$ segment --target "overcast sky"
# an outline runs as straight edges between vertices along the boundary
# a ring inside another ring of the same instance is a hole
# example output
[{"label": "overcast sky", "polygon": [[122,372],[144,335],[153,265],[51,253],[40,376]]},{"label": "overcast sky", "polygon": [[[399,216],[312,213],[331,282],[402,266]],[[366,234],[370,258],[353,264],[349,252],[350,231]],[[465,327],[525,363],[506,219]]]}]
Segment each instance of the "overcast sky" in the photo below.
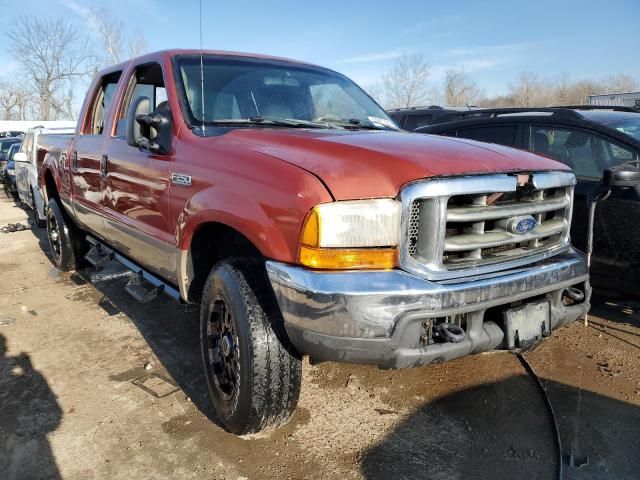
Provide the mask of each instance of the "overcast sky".
[{"label": "overcast sky", "polygon": [[[464,68],[488,95],[504,93],[509,85],[521,71],[531,71],[550,77],[567,72],[572,79],[602,77],[612,73],[624,72],[640,79],[640,0],[611,0],[606,2],[593,0],[477,1],[361,1],[357,0],[289,1],[224,1],[203,0],[204,48],[272,54],[308,61],[338,70],[364,85],[375,83],[403,52],[423,52],[433,70],[433,80],[438,80],[446,69],[452,66]],[[120,15],[128,28],[142,30],[153,50],[175,47],[199,47],[198,18],[199,4],[197,0],[101,0],[0,0],[2,24],[0,39],[0,77],[7,78],[17,73],[6,34],[12,20],[20,15],[43,16],[69,16],[90,30],[84,14],[91,5],[107,7]]]}]

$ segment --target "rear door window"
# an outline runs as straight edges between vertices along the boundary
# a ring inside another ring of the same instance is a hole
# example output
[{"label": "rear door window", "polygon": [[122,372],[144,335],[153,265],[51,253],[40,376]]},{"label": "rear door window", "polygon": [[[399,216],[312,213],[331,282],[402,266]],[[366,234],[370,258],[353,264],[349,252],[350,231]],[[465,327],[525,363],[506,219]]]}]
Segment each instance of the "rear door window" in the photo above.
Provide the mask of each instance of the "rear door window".
[{"label": "rear door window", "polygon": [[517,125],[495,125],[491,126],[475,127],[459,129],[458,128],[457,135],[459,137],[490,143],[494,143],[511,147],[515,147],[516,143],[518,127]]},{"label": "rear door window", "polygon": [[113,102],[119,80],[122,72],[115,72],[104,76],[101,81],[94,95],[93,100],[83,126],[82,134],[87,135],[101,135],[105,126],[106,118]]}]

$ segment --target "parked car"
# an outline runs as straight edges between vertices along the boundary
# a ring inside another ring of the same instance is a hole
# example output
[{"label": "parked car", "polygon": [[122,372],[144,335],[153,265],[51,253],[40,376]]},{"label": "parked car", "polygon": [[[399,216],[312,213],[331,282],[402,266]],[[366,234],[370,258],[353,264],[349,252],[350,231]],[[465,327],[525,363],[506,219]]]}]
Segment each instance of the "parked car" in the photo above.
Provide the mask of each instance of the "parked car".
[{"label": "parked car", "polygon": [[[575,206],[572,227],[572,238],[577,247],[584,250],[586,246],[588,197],[600,182],[605,169],[640,158],[640,114],[628,108],[580,106],[566,108],[537,108],[480,110],[467,113],[460,113],[442,118],[443,123],[415,130],[420,133],[428,133],[476,140],[524,149],[559,160],[572,168],[578,180],[575,192]],[[637,293],[640,272],[640,189],[632,188],[624,190],[616,190],[609,199],[598,206],[595,227],[595,243],[593,271],[599,275],[594,279],[595,284],[618,290]]]},{"label": "parked car", "polygon": [[5,189],[8,193],[17,194],[14,156],[20,147],[20,143],[14,143],[9,149],[6,156],[7,160],[4,169]]},{"label": "parked car", "polygon": [[36,127],[36,128],[28,130],[22,142],[20,150],[15,156],[16,174],[16,180],[19,197],[22,203],[33,210],[35,222],[39,227],[44,227],[46,222],[45,203],[40,189],[38,180],[39,170],[43,163],[46,151],[64,144],[70,139],[66,137],[74,133],[75,128],[52,128]]},{"label": "parked car", "polygon": [[[0,173],[5,169],[7,161],[7,155],[12,144],[20,144],[23,140],[20,138],[10,137],[12,138],[0,138]],[[1,179],[4,179],[3,175]]]},{"label": "parked car", "polygon": [[161,292],[201,307],[201,351],[210,398],[223,424],[235,434],[253,432],[285,423],[296,407],[301,383],[301,356],[398,368],[443,361],[478,352],[531,345],[585,314],[589,307],[585,256],[571,248],[569,233],[575,176],[561,163],[528,152],[400,131],[384,110],[348,78],[330,70],[296,61],[255,55],[194,50],[155,52],[101,71],[90,88],[74,136],[66,146],[48,151],[39,180],[47,202],[47,229],[54,263],[62,270],[73,270],[83,258],[97,267],[114,258],[135,272],[125,289],[140,301],[149,301]]},{"label": "parked car", "polygon": [[16,137],[20,137],[24,135],[24,131],[12,130],[8,130],[4,131],[0,131],[0,138]]},{"label": "parked car", "polygon": [[413,107],[388,110],[387,112],[396,122],[404,130],[412,131],[418,128],[429,125],[436,122],[442,116],[450,113],[454,113],[462,111],[468,111],[476,107],[444,107],[433,105],[428,107]]}]

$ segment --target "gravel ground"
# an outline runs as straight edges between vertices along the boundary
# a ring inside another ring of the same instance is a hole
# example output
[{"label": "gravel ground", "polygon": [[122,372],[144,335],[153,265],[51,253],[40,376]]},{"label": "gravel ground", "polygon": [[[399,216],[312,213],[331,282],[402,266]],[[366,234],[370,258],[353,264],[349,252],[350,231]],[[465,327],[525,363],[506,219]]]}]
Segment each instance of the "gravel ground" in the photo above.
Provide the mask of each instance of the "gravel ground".
[{"label": "gravel ground", "polygon": [[[123,279],[90,283],[91,271],[63,275],[52,267],[44,230],[33,229],[0,234],[0,479],[173,478],[254,479],[365,479],[408,478],[459,479],[555,478],[557,458],[549,415],[539,391],[514,354],[503,352],[479,355],[443,364],[399,371],[384,371],[371,367],[328,363],[312,366],[305,362],[302,396],[292,422],[275,432],[240,438],[221,430],[208,403],[199,360],[197,310],[163,298],[142,306],[123,292]],[[640,459],[640,317],[638,304],[622,299],[598,300],[590,328],[578,322],[556,333],[527,356],[546,387],[559,421],[565,457],[565,479],[638,478]],[[28,223],[27,214],[7,198],[0,199],[0,227],[13,223]],[[114,264],[107,272],[118,272]]]}]

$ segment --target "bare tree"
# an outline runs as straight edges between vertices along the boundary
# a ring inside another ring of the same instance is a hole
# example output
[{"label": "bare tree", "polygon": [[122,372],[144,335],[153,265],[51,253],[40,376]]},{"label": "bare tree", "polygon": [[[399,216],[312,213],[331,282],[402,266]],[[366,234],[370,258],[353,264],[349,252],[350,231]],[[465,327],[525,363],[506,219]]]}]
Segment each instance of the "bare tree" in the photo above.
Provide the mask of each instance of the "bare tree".
[{"label": "bare tree", "polygon": [[116,15],[106,8],[92,8],[89,12],[89,22],[93,25],[101,40],[100,50],[104,51],[102,60],[105,65],[117,64],[123,60],[124,42],[124,24]]},{"label": "bare tree", "polygon": [[591,80],[581,80],[576,83],[572,86],[573,94],[573,100],[576,100],[571,104],[588,104],[588,100],[590,95],[595,95],[605,93],[605,88],[602,83],[597,81]]},{"label": "bare tree", "polygon": [[101,66],[106,66],[122,62],[128,56],[129,58],[138,56],[149,51],[149,46],[142,32],[138,30],[129,36],[121,19],[112,11],[103,7],[90,9],[89,20],[94,27],[99,36],[100,42],[96,50],[103,52],[100,59]]},{"label": "bare tree", "polygon": [[434,88],[429,84],[430,68],[422,54],[417,53],[415,54],[406,54],[397,59],[391,71],[383,75],[383,83],[387,104],[386,106],[390,108],[403,108],[427,103],[434,98]]},{"label": "bare tree", "polygon": [[605,93],[623,93],[636,91],[640,89],[640,85],[635,79],[628,75],[623,73],[620,73],[606,77],[603,83],[606,91]]},{"label": "bare tree", "polygon": [[538,75],[532,72],[523,72],[518,77],[514,83],[510,85],[510,94],[512,98],[514,106],[521,107],[525,107],[545,105],[549,102],[545,90],[544,82],[539,79]]},{"label": "bare tree", "polygon": [[471,104],[475,102],[479,95],[478,89],[475,82],[468,77],[462,68],[458,69],[451,69],[445,72],[444,88],[446,105],[451,106],[463,106]]},{"label": "bare tree", "polygon": [[91,72],[89,66],[92,55],[88,42],[81,38],[73,24],[63,18],[42,20],[37,18],[27,17],[20,17],[13,25],[8,34],[14,56],[21,63],[39,98],[39,114],[42,120],[55,119],[60,112],[53,107],[61,102],[59,96],[62,89],[71,82]]},{"label": "bare tree", "polygon": [[127,49],[129,57],[133,58],[144,54],[150,51],[149,45],[146,39],[141,31],[135,31],[131,36],[128,41],[128,47]]}]

